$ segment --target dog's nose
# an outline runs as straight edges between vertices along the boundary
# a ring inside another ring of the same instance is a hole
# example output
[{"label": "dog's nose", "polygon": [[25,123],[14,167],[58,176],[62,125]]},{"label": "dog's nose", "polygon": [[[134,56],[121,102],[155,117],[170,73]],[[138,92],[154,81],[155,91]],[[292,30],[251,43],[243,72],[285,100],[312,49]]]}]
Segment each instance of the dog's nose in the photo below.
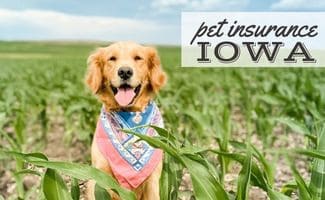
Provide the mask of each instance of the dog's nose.
[{"label": "dog's nose", "polygon": [[133,74],[133,70],[129,67],[120,67],[118,71],[118,75],[121,79],[126,80],[130,78]]}]

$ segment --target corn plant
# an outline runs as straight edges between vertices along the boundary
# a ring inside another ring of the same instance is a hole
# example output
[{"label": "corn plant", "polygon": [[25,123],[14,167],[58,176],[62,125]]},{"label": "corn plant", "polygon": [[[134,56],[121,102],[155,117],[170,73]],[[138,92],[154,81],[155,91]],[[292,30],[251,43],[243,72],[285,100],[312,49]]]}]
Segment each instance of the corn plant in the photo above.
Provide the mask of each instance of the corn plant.
[{"label": "corn plant", "polygon": [[[160,182],[160,195],[163,200],[184,198],[201,199],[249,199],[251,188],[256,187],[264,191],[269,199],[291,199],[295,194],[301,199],[324,199],[324,145],[325,87],[324,77],[325,71],[321,69],[253,69],[218,69],[180,68],[180,47],[159,46],[158,50],[162,59],[162,64],[169,76],[168,84],[156,98],[164,117],[166,129],[155,128],[160,135],[156,138],[149,138],[139,135],[131,130],[125,130],[130,134],[135,134],[152,145],[165,151],[162,176]],[[82,182],[91,179],[97,180],[95,197],[99,199],[110,199],[106,188],[114,189],[125,199],[133,199],[135,194],[120,187],[111,177],[89,166],[89,154],[86,152],[82,161],[69,160],[53,161],[41,153],[29,152],[44,152],[45,147],[50,143],[49,136],[58,137],[62,143],[62,148],[73,148],[76,140],[89,149],[101,105],[85,87],[83,83],[86,66],[86,59],[90,52],[98,46],[106,46],[106,43],[8,42],[0,42],[0,171],[10,171],[12,180],[16,182],[15,192],[12,196],[0,195],[10,199],[27,199],[36,196],[40,199],[77,199],[82,198],[83,189],[79,187]],[[276,167],[278,159],[284,157],[292,175],[288,181],[280,187],[277,186]],[[280,140],[285,140],[292,134],[300,135],[304,142],[299,148],[284,149],[274,146]],[[24,179],[28,174],[40,178],[41,182],[32,189],[24,187]],[[234,189],[228,189],[226,177],[237,164],[240,168],[233,183]],[[295,162],[303,157],[307,166],[308,178],[304,178]],[[189,173],[191,182],[188,186],[194,190],[181,191],[184,173]]]}]

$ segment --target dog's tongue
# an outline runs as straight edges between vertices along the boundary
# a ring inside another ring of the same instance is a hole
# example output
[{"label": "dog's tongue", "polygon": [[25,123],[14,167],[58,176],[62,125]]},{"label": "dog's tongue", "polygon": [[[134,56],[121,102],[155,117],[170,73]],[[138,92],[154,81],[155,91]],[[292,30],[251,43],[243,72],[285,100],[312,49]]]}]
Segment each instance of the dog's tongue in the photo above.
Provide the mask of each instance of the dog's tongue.
[{"label": "dog's tongue", "polygon": [[120,106],[125,106],[129,105],[132,101],[135,95],[135,93],[133,89],[131,88],[118,88],[118,90],[115,96],[115,100],[117,101]]}]

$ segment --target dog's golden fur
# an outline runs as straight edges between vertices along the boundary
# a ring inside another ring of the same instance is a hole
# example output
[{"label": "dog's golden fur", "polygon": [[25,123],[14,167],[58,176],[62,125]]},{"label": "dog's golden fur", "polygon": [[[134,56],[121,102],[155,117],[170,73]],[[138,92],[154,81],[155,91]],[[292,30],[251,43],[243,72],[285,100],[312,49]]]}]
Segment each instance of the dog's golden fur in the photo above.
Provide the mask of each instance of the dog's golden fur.
[{"label": "dog's golden fur", "polygon": [[[97,95],[107,111],[117,110],[140,111],[143,109],[166,82],[166,76],[161,68],[160,61],[157,51],[151,47],[147,47],[131,42],[117,42],[105,48],[100,48],[88,57],[88,71],[86,75],[86,83],[93,93]],[[118,69],[124,66],[129,66],[133,71],[133,75],[128,84],[132,87],[141,86],[140,91],[134,99],[131,104],[123,108],[118,104],[114,98],[114,94],[111,87],[118,87],[121,83],[120,77],[118,75]],[[162,168],[162,161],[150,176],[139,187],[134,189],[138,200],[159,200],[159,180]],[[97,168],[113,176],[109,163],[99,150],[97,144],[93,141],[91,151],[92,165]],[[94,181],[89,181],[87,187],[87,193],[88,199],[94,199]],[[113,199],[120,199],[114,192],[109,191]]]}]

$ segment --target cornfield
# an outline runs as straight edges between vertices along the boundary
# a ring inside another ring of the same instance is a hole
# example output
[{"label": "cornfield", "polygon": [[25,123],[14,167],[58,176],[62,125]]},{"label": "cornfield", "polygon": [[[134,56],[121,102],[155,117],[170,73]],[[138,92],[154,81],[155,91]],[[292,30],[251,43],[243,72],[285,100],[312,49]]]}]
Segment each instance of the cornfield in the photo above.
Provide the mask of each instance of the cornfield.
[{"label": "cornfield", "polygon": [[[268,68],[204,69],[180,67],[180,48],[171,46],[159,46],[158,50],[161,58],[163,67],[169,76],[168,84],[155,99],[163,113],[166,129],[154,127],[160,136],[152,138],[137,134],[132,130],[124,130],[130,134],[134,134],[155,147],[163,149],[165,153],[163,171],[160,183],[161,200],[196,199],[200,200],[255,199],[269,199],[273,200],[292,199],[325,199],[325,70],[318,68]],[[85,86],[83,82],[88,54],[97,47],[108,45],[103,43],[51,42],[0,42],[0,199],[84,199],[84,182],[90,179],[96,180],[96,199],[111,199],[103,188],[113,188],[124,200],[135,199],[134,193],[119,186],[113,178],[90,166],[90,144],[100,110],[101,105]]]}]

